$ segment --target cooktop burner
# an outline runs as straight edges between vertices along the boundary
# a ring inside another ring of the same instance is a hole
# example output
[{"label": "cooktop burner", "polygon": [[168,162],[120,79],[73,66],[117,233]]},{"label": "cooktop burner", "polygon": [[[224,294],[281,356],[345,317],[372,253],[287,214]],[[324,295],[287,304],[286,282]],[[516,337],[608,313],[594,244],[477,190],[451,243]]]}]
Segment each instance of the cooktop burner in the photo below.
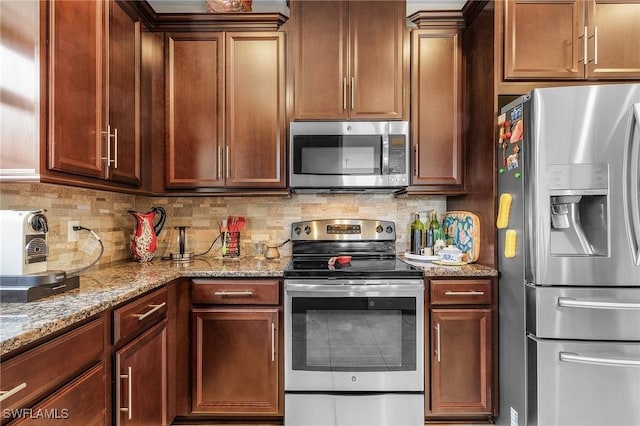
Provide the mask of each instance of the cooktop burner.
[{"label": "cooktop burner", "polygon": [[[349,278],[411,278],[422,277],[422,271],[396,258],[395,238],[396,240],[395,223],[388,221],[357,219],[337,219],[333,220],[318,220],[292,223],[292,259],[284,272],[285,277],[312,278]],[[348,262],[342,258],[336,259],[341,256],[349,256]]]}]

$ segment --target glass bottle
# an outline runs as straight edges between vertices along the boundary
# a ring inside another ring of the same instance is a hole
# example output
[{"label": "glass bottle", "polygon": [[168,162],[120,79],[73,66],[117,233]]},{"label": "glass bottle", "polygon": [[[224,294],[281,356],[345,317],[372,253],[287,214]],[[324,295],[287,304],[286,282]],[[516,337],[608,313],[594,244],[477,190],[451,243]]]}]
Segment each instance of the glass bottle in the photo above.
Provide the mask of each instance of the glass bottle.
[{"label": "glass bottle", "polygon": [[424,226],[420,219],[419,213],[416,212],[414,215],[414,220],[411,224],[411,244],[410,249],[413,254],[419,255],[421,254],[423,233],[424,231]]},{"label": "glass bottle", "polygon": [[[437,219],[435,216],[435,211],[429,211],[429,220],[427,224],[426,239],[426,247],[433,249],[436,240],[437,226]],[[435,221],[435,226],[434,224]]]}]

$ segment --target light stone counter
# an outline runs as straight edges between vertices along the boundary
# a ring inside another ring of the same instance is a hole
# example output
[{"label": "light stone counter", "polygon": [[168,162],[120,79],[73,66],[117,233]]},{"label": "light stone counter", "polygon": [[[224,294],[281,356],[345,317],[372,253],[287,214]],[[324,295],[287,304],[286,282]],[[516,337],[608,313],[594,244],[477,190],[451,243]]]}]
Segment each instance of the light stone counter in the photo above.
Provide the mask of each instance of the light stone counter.
[{"label": "light stone counter", "polygon": [[[210,257],[197,258],[189,264],[179,265],[169,261],[155,260],[149,263],[126,262],[106,267],[92,269],[81,275],[79,288],[54,296],[27,303],[0,303],[0,355],[4,355],[99,313],[132,299],[137,296],[164,285],[175,278],[184,277],[236,278],[243,277],[282,277],[289,259],[259,261],[252,258],[232,260]],[[426,277],[449,276],[497,276],[497,270],[479,265],[467,265],[459,267],[433,265],[410,262],[424,271]]]}]

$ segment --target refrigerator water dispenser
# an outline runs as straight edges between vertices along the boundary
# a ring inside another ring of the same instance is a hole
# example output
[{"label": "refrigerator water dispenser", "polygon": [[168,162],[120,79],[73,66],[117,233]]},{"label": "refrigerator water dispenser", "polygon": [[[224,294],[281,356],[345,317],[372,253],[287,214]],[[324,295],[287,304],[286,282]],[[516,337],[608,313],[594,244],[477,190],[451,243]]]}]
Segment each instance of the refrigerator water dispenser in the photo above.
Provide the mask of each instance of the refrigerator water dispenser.
[{"label": "refrigerator water dispenser", "polygon": [[607,214],[607,195],[569,195],[567,196],[551,196],[550,204],[551,216],[551,254],[562,256],[608,256],[608,250],[607,237],[608,233]]}]

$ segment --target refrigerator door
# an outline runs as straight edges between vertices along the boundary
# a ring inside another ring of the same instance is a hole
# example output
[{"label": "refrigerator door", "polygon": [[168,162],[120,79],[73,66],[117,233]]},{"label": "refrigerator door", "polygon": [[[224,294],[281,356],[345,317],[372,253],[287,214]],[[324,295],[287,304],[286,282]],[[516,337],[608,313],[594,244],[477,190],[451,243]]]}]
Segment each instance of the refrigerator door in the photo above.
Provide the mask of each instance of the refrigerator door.
[{"label": "refrigerator door", "polygon": [[638,199],[638,172],[640,160],[640,84],[615,85],[587,86],[535,89],[531,93],[531,98],[525,102],[524,132],[529,139],[522,142],[522,151],[530,151],[525,157],[528,173],[522,175],[525,182],[525,205],[530,206],[525,224],[531,250],[527,253],[526,280],[539,285],[596,286],[640,286],[640,223]]},{"label": "refrigerator door", "polygon": [[530,388],[528,406],[528,425],[553,426],[574,426],[605,425],[629,426],[640,425],[640,343],[616,342],[591,342],[548,340],[529,337],[528,346]]},{"label": "refrigerator door", "polygon": [[527,297],[527,331],[541,338],[596,340],[623,340],[640,342],[640,288],[599,288],[545,287],[526,285]]}]

